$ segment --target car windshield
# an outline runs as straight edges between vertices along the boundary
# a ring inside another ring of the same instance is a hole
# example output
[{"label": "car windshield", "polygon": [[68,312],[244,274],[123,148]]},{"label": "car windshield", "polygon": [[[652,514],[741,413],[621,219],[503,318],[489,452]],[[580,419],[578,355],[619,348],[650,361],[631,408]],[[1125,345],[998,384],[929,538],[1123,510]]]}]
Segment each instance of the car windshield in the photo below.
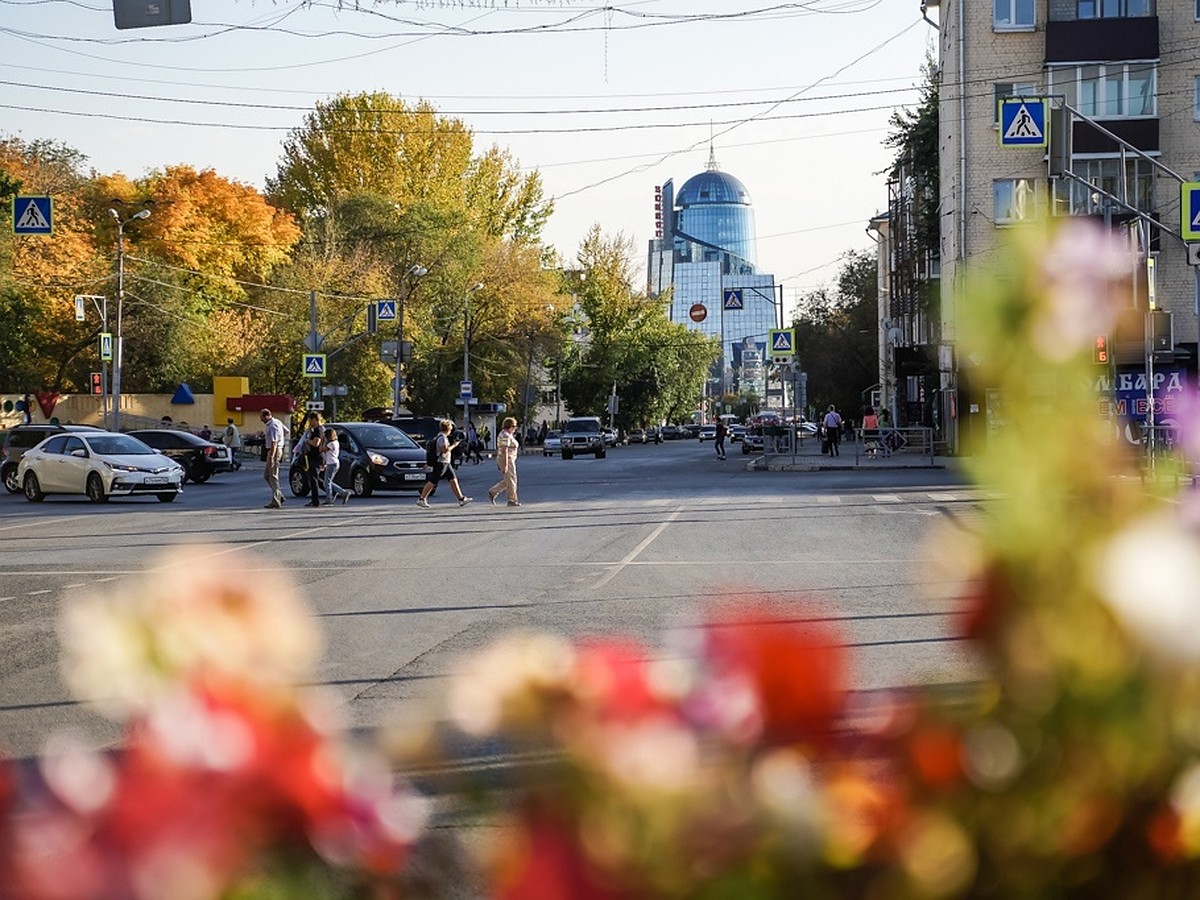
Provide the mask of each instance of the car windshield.
[{"label": "car windshield", "polygon": [[353,429],[353,434],[364,446],[376,449],[419,449],[409,436],[396,428],[386,425],[368,425]]},{"label": "car windshield", "polygon": [[576,420],[567,422],[565,428],[565,432],[574,432],[593,433],[599,431],[600,427],[599,423],[594,420]]},{"label": "car windshield", "polygon": [[103,435],[87,438],[87,442],[94,453],[101,455],[140,455],[153,454],[157,452],[138,439],[125,435]]}]

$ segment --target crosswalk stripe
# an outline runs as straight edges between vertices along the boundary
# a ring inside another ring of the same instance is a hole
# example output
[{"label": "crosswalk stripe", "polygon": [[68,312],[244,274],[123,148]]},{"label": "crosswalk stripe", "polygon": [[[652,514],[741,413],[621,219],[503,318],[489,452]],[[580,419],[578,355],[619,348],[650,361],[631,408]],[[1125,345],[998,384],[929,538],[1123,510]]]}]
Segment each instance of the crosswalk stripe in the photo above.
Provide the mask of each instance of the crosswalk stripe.
[{"label": "crosswalk stripe", "polygon": [[881,503],[897,503],[901,502],[901,498],[897,495],[873,495],[872,499]]}]

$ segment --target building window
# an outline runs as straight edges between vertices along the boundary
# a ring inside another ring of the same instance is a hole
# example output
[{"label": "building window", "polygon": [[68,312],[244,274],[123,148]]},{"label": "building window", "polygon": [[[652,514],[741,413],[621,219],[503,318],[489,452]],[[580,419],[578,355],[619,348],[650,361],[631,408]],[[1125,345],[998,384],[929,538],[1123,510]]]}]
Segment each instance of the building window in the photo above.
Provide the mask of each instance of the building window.
[{"label": "building window", "polygon": [[1035,5],[1034,0],[994,0],[994,30],[1028,30],[1033,28],[1035,24]]},{"label": "building window", "polygon": [[1000,179],[993,182],[994,194],[994,222],[998,225],[1014,224],[1032,220],[1036,215],[1036,181],[1032,179]]},{"label": "building window", "polygon": [[[1145,17],[1154,15],[1154,3],[1150,0],[1077,0],[1077,19]],[[1200,8],[1200,0],[1196,3]]]},{"label": "building window", "polygon": [[1127,158],[1123,172],[1120,157],[1074,159],[1072,166],[1073,173],[1086,182],[1057,180],[1055,190],[1055,214],[1102,216],[1108,200],[1092,189],[1097,187],[1139,210],[1149,212],[1155,209],[1154,190],[1155,172],[1150,162],[1137,158]]},{"label": "building window", "polygon": [[1063,95],[1066,103],[1087,116],[1100,119],[1151,117],[1156,116],[1156,65],[1152,63],[1117,63],[1102,65],[1089,65],[1074,67],[1052,67],[1048,73],[1048,93]]},{"label": "building window", "polygon": [[1022,97],[1035,98],[1041,96],[1038,92],[1037,85],[1031,82],[1023,82],[1013,83],[995,83],[994,88],[994,119],[993,124],[998,126],[1000,102],[1005,98]]}]

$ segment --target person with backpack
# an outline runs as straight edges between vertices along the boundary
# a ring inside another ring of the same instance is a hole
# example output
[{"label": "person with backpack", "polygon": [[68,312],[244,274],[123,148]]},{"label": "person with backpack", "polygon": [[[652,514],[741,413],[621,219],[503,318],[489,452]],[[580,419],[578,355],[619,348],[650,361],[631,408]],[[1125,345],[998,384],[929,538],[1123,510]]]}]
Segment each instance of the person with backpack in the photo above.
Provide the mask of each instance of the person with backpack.
[{"label": "person with backpack", "polygon": [[460,508],[470,502],[472,498],[465,496],[459,485],[455,471],[452,465],[452,455],[455,448],[460,444],[462,440],[452,440],[453,423],[449,420],[443,420],[440,425],[440,432],[435,439],[426,442],[426,459],[427,467],[426,482],[415,505],[426,509],[431,508],[427,498],[435,491],[439,481],[449,481],[452,490],[458,500]]},{"label": "person with backpack", "polygon": [[840,456],[840,441],[843,424],[842,418],[837,412],[834,404],[830,404],[823,420],[830,456]]}]

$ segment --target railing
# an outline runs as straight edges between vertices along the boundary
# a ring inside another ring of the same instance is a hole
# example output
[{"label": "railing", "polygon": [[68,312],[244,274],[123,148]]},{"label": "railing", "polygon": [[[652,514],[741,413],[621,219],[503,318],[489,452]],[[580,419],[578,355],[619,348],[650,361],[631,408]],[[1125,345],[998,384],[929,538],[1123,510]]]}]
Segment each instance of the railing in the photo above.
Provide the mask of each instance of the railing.
[{"label": "railing", "polygon": [[935,452],[934,432],[932,428],[916,426],[908,426],[897,428],[859,429],[855,443],[855,463],[887,458],[895,454],[902,453],[928,456],[932,465]]}]

